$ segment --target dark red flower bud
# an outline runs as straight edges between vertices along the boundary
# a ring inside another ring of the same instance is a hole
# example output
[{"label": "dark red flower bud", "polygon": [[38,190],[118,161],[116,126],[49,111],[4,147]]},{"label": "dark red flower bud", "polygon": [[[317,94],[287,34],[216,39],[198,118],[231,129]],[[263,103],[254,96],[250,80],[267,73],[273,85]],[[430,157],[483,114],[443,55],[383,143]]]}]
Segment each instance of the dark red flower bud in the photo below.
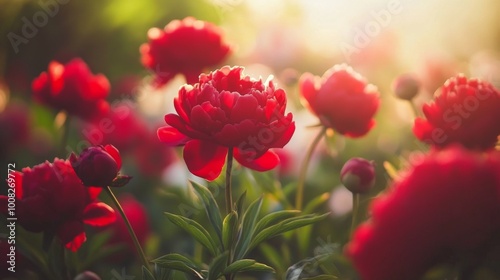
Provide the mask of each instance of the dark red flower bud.
[{"label": "dark red flower bud", "polygon": [[373,162],[367,160],[362,158],[352,158],[346,162],[342,169],[340,178],[343,185],[353,193],[366,193],[374,186],[375,182],[375,170]]},{"label": "dark red flower bud", "polygon": [[414,75],[410,74],[405,74],[396,78],[393,82],[392,87],[396,97],[405,100],[412,100],[418,93],[420,89],[420,82]]},{"label": "dark red flower bud", "polygon": [[71,154],[70,159],[71,164],[75,172],[82,181],[85,186],[105,187],[110,186],[113,181],[117,176],[121,165],[121,161],[118,150],[113,145],[107,145],[105,146],[95,146],[87,148],[78,157],[74,154]]}]

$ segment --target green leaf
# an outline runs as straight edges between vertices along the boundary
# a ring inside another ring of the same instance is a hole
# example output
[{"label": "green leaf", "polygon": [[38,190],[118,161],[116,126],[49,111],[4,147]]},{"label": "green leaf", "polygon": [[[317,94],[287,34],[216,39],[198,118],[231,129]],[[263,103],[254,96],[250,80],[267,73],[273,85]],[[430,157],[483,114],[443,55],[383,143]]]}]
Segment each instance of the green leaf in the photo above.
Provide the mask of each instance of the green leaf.
[{"label": "green leaf", "polygon": [[225,218],[223,222],[222,231],[222,235],[223,245],[225,249],[231,249],[235,238],[235,233],[237,230],[237,226],[238,216],[236,212],[232,210],[232,212],[228,214]]},{"label": "green leaf", "polygon": [[249,271],[256,272],[270,272],[274,273],[275,272],[273,268],[267,265],[260,263],[256,263],[239,271],[242,272],[251,272]]},{"label": "green leaf", "polygon": [[243,213],[243,204],[246,197],[246,190],[245,190],[238,199],[236,203],[236,210],[238,215],[241,216]]},{"label": "green leaf", "polygon": [[266,259],[275,269],[279,271],[280,270],[285,271],[289,267],[285,264],[289,261],[272,246],[267,244],[268,243],[261,243],[259,247],[260,252],[264,255]]},{"label": "green leaf", "polygon": [[216,256],[219,252],[218,248],[215,242],[212,238],[208,231],[195,221],[191,219],[182,216],[169,213],[165,211],[165,214],[170,221],[180,227],[186,231],[194,238],[210,251],[213,256]]},{"label": "green leaf", "polygon": [[[310,237],[312,229],[312,226],[305,226],[305,227],[298,229],[296,234],[299,248],[301,252],[306,252],[309,246]],[[303,213],[305,214],[309,214],[314,212],[316,208],[325,203],[329,199],[330,195],[329,193],[323,193],[310,201],[304,208]]]},{"label": "green leaf", "polygon": [[195,182],[190,181],[191,185],[202,202],[204,206],[206,213],[211,224],[215,230],[221,244],[222,246],[222,219],[219,208],[217,204],[215,199],[209,189]]},{"label": "green leaf", "polygon": [[298,210],[281,210],[283,211],[279,211],[268,214],[261,219],[260,220],[257,224],[256,227],[255,232],[259,232],[267,227],[268,225],[273,224],[279,221],[295,216],[301,212]]},{"label": "green leaf", "polygon": [[200,279],[203,279],[203,275],[199,272],[198,273],[199,268],[193,261],[182,255],[173,253],[171,254],[165,255],[156,259],[151,261],[160,267],[165,268],[182,271]]},{"label": "green leaf", "polygon": [[214,259],[210,265],[209,264],[208,279],[206,280],[217,280],[223,273],[227,265],[228,257],[228,252],[225,252]]},{"label": "green leaf", "polygon": [[151,272],[144,266],[142,266],[142,279],[145,280],[155,280],[155,278]]},{"label": "green leaf", "polygon": [[256,261],[252,259],[243,259],[235,261],[231,264],[224,270],[224,274],[231,274],[239,272],[251,266],[256,263]]},{"label": "green leaf", "polygon": [[269,227],[257,233],[257,234],[250,244],[249,249],[253,248],[262,242],[268,239],[288,231],[308,225],[312,224],[325,218],[330,214],[326,213],[322,215],[313,214],[290,218],[283,221],[275,225]]},{"label": "green leaf", "polygon": [[255,226],[257,219],[259,213],[263,202],[263,198],[261,197],[255,201],[249,206],[242,219],[242,226],[240,230],[241,235],[236,246],[235,255],[235,260],[238,260],[244,257],[244,255],[248,252],[252,239],[255,230]]}]

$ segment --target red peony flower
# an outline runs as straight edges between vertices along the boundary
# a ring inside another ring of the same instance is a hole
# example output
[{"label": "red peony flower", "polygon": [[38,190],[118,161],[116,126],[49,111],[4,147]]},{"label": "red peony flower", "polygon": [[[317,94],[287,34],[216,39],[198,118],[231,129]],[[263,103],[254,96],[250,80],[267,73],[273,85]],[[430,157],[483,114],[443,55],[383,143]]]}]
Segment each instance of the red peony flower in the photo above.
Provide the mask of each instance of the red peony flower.
[{"label": "red peony flower", "polygon": [[199,82],[193,86],[185,85],[179,91],[179,95],[174,101],[174,105],[178,114],[169,114],[165,116],[165,121],[170,126],[159,128],[158,133],[159,139],[171,146],[185,145],[183,156],[189,170],[194,174],[209,180],[213,180],[218,177],[223,167],[228,149],[234,149],[234,157],[242,165],[255,170],[264,171],[274,168],[279,162],[278,156],[268,149],[275,148],[282,148],[290,139],[295,129],[291,113],[285,114],[287,100],[285,93],[282,89],[276,89],[274,83],[270,81],[266,85],[260,80],[254,80],[247,76],[242,76],[243,68],[226,66],[207,75],[200,75]]},{"label": "red peony flower", "polygon": [[[84,224],[95,226],[104,226],[114,221],[115,217],[113,209],[104,203],[95,201],[101,189],[85,187],[74,171],[69,161],[56,158],[53,163],[47,162],[38,165],[32,168],[25,168],[20,172],[15,173],[15,179],[16,215],[18,223],[27,230],[33,232],[43,232],[49,235],[55,235],[69,250],[76,251],[86,239]],[[8,196],[0,196],[1,212],[8,216]]]},{"label": "red peony flower", "polygon": [[351,243],[347,246],[347,253],[364,280],[420,279],[427,270],[438,263],[467,260],[468,264],[480,263],[491,246],[492,239],[500,234],[500,152],[492,152],[488,154],[476,154],[455,146],[441,151],[436,150],[427,155],[422,161],[417,164],[400,180],[396,181],[388,193],[375,199],[372,206],[372,219],[358,228]]},{"label": "red peony flower", "polygon": [[[120,196],[119,201],[135,233],[140,244],[144,245],[150,233],[150,226],[148,216],[145,207],[131,195],[127,194]],[[108,242],[108,245],[119,245],[123,244],[127,246],[126,248],[131,254],[120,254],[114,255],[112,259],[116,261],[120,261],[124,259],[125,255],[128,257],[132,256],[132,257],[136,256],[135,246],[133,241],[129,234],[125,223],[118,213],[115,211],[116,218],[115,222],[108,225],[105,229],[110,229],[112,234]]]},{"label": "red peony flower", "polygon": [[105,76],[101,74],[95,75],[92,74],[83,60],[77,58],[64,65],[53,60],[49,65],[47,72],[43,72],[33,81],[32,86],[35,100],[42,104],[49,106],[57,110],[65,110],[68,114],[78,116],[84,119],[88,120],[104,115],[109,109],[109,105],[105,99],[109,92],[110,88],[109,82]]},{"label": "red peony flower", "polygon": [[73,153],[72,153],[69,160],[75,172],[82,181],[85,186],[104,187],[110,186],[113,180],[116,178],[121,167],[121,158],[117,149],[111,145],[104,146],[94,146],[84,149],[78,157]]},{"label": "red peony flower", "polygon": [[165,84],[177,74],[182,74],[186,77],[187,83],[192,84],[196,83],[199,75],[205,68],[217,65],[229,54],[231,48],[223,39],[223,33],[221,29],[211,23],[197,20],[192,17],[187,17],[181,21],[177,20],[171,21],[163,30],[158,28],[153,28],[148,31],[149,43],[145,43],[139,48],[142,55],[141,60],[143,65],[156,73],[155,83],[160,86]]},{"label": "red peony flower", "polygon": [[299,85],[302,99],[305,106],[312,112],[317,115],[323,125],[332,128],[339,133],[343,134],[350,137],[359,137],[365,135],[375,124],[375,120],[372,119],[378,108],[380,103],[379,96],[376,87],[370,84],[359,74],[345,64],[337,65],[326,71],[322,78],[313,75],[309,73],[304,73],[299,80]]},{"label": "red peony flower", "polygon": [[430,144],[436,147],[443,147],[453,143],[458,143],[470,149],[474,149],[485,150],[494,148],[497,138],[500,134],[500,92],[489,83],[475,79],[468,79],[462,75],[458,75],[449,79],[444,85],[434,98],[433,102],[424,105],[422,109],[427,119],[417,118],[414,125],[413,130],[417,138]]}]

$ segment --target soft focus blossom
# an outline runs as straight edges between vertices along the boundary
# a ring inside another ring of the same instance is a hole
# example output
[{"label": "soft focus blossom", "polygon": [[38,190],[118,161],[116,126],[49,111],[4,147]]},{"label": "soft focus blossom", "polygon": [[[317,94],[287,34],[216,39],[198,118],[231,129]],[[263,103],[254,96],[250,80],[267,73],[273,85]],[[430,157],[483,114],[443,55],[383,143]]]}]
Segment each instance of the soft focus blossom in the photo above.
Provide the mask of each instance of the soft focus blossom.
[{"label": "soft focus blossom", "polygon": [[[49,236],[56,236],[66,248],[76,252],[86,239],[84,224],[95,226],[104,226],[114,221],[115,217],[113,209],[104,203],[95,201],[100,192],[99,188],[85,187],[74,171],[69,161],[56,158],[53,163],[47,161],[32,168],[23,168],[21,172],[15,172],[16,215],[18,223],[27,230],[33,232],[42,232]],[[0,208],[4,215],[8,215],[7,208],[8,196],[0,196]]]},{"label": "soft focus blossom", "polygon": [[148,128],[146,123],[136,110],[134,105],[129,102],[118,102],[113,105],[108,113],[104,116],[91,122],[86,123],[82,130],[82,137],[86,139],[90,144],[95,145],[110,144],[116,147],[119,151],[124,152],[132,149],[140,144],[142,136],[148,132]]},{"label": "soft focus blossom", "polygon": [[8,105],[4,110],[0,112],[0,132],[0,157],[4,159],[10,154],[19,148],[28,141],[30,134],[30,126],[29,111],[24,105],[12,103]]},{"label": "soft focus blossom", "polygon": [[392,84],[392,88],[396,97],[405,100],[411,100],[418,94],[420,87],[420,82],[416,76],[412,74],[403,74],[395,79]]},{"label": "soft focus blossom", "polygon": [[156,132],[148,131],[148,133],[143,135],[141,142],[133,151],[134,162],[135,162],[140,172],[146,176],[161,176],[162,172],[175,161],[178,159],[173,148],[165,145],[159,141]]},{"label": "soft focus blossom", "polygon": [[456,75],[460,72],[459,69],[458,64],[454,59],[443,54],[433,54],[428,56],[424,59],[422,59],[423,63],[419,66],[418,75],[419,79],[422,83],[422,88],[432,96],[443,84],[448,78]]},{"label": "soft focus blossom", "polygon": [[424,105],[423,110],[426,118],[416,118],[413,130],[417,138],[434,146],[443,147],[453,143],[459,143],[467,148],[484,150],[493,148],[500,133],[500,92],[489,83],[476,79],[468,79],[461,74],[449,79],[435,96],[433,101]]},{"label": "soft focus blossom", "polygon": [[407,172],[402,178],[397,180],[385,195],[377,197],[372,204],[372,219],[358,228],[351,243],[347,246],[347,252],[363,279],[370,280],[404,280],[420,279],[427,270],[438,263],[465,260],[471,265],[480,263],[491,248],[493,239],[500,234],[500,152],[492,152],[488,154],[479,154],[467,151],[460,147],[456,146],[443,150],[434,150]]},{"label": "soft focus blossom", "polygon": [[284,91],[275,87],[273,82],[264,83],[260,80],[254,80],[247,76],[242,75],[243,68],[226,66],[207,75],[201,74],[198,84],[183,86],[174,102],[177,114],[169,114],[165,116],[165,121],[169,126],[163,127],[158,130],[159,139],[171,146],[185,145],[183,155],[189,170],[194,174],[209,180],[213,180],[218,177],[223,167],[228,149],[233,149],[235,159],[244,166],[259,171],[265,171],[274,168],[279,162],[278,156],[268,149],[275,148],[282,148],[290,139],[295,129],[291,113],[285,114],[287,99]]},{"label": "soft focus blossom", "polygon": [[350,137],[360,137],[366,134],[375,124],[374,116],[379,106],[380,101],[378,92],[376,87],[370,84],[359,74],[350,67],[344,64],[340,65],[336,65],[324,73],[322,78],[313,75],[309,73],[304,73],[301,77],[299,83],[300,92],[304,105],[319,118],[322,124],[327,127],[332,128],[337,132]]},{"label": "soft focus blossom", "polygon": [[343,185],[349,190],[354,193],[365,193],[369,191],[374,186],[375,182],[375,170],[373,162],[367,160],[362,158],[351,158],[346,162],[341,170],[340,179]]},{"label": "soft focus blossom", "polygon": [[163,29],[153,28],[148,31],[148,43],[143,44],[140,48],[142,65],[155,72],[155,84],[161,86],[168,82],[177,74],[181,74],[186,77],[187,83],[192,84],[196,83],[199,75],[207,68],[214,66],[222,62],[225,57],[230,53],[231,48],[224,40],[222,30],[213,24],[208,22],[197,20],[192,17],[188,17],[182,20],[173,20]]},{"label": "soft focus blossom", "polygon": [[82,181],[85,186],[102,187],[106,187],[111,185],[112,181],[116,178],[121,167],[121,158],[117,149],[111,145],[104,146],[92,146],[85,149],[78,156],[73,153],[71,154],[70,159],[71,164],[75,172]]},{"label": "soft focus blossom", "polygon": [[105,114],[109,109],[109,105],[105,99],[109,93],[110,85],[106,77],[102,74],[94,75],[83,60],[77,58],[64,65],[54,61],[50,62],[47,72],[43,72],[32,82],[32,90],[36,101],[43,104],[58,110],[65,110],[68,114],[78,116],[86,120],[97,118]]}]

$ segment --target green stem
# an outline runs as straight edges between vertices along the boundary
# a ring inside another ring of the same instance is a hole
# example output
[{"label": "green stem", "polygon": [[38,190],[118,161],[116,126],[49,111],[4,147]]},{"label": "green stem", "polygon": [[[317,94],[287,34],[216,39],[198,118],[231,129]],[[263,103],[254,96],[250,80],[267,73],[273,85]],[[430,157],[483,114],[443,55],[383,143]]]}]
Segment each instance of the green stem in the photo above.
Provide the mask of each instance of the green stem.
[{"label": "green stem", "polygon": [[61,156],[64,158],[66,157],[65,151],[68,141],[69,137],[70,125],[71,119],[69,115],[68,115],[64,121],[64,123],[62,127],[62,133],[60,151]]},{"label": "green stem", "polygon": [[232,194],[231,185],[231,174],[232,170],[233,152],[233,148],[229,147],[227,157],[226,172],[226,176],[225,181],[226,179],[225,188],[225,192],[226,210],[227,214],[230,214],[233,210]]},{"label": "green stem", "polygon": [[418,109],[413,101],[413,99],[408,101],[410,104],[415,118],[420,117],[421,115]]},{"label": "green stem", "polygon": [[[233,211],[232,193],[231,186],[231,174],[232,170],[233,154],[233,149],[231,146],[228,150],[227,159],[226,170],[226,174],[225,195],[226,207],[226,211],[228,215]],[[232,262],[232,257],[233,259],[232,253],[233,249],[231,245],[230,248],[227,248],[229,256],[228,255],[227,265],[229,266]],[[231,280],[233,279],[233,275],[231,274],[226,274],[224,276],[226,280]]]},{"label": "green stem", "polygon": [[301,210],[302,209],[303,199],[304,188],[308,167],[314,151],[319,142],[324,135],[328,127],[324,126],[323,126],[321,130],[311,144],[307,152],[300,171],[296,195],[295,205],[297,210]]},{"label": "green stem", "polygon": [[142,248],[132,227],[124,211],[115,195],[113,193],[110,187],[108,186],[106,190],[113,201],[125,223],[129,233],[132,239],[143,264],[148,270],[150,269],[149,264]]},{"label": "green stem", "polygon": [[352,217],[351,228],[350,233],[351,231],[351,237],[353,234],[357,224],[357,218],[359,210],[360,198],[360,194],[358,193],[353,193],[353,204]]}]

